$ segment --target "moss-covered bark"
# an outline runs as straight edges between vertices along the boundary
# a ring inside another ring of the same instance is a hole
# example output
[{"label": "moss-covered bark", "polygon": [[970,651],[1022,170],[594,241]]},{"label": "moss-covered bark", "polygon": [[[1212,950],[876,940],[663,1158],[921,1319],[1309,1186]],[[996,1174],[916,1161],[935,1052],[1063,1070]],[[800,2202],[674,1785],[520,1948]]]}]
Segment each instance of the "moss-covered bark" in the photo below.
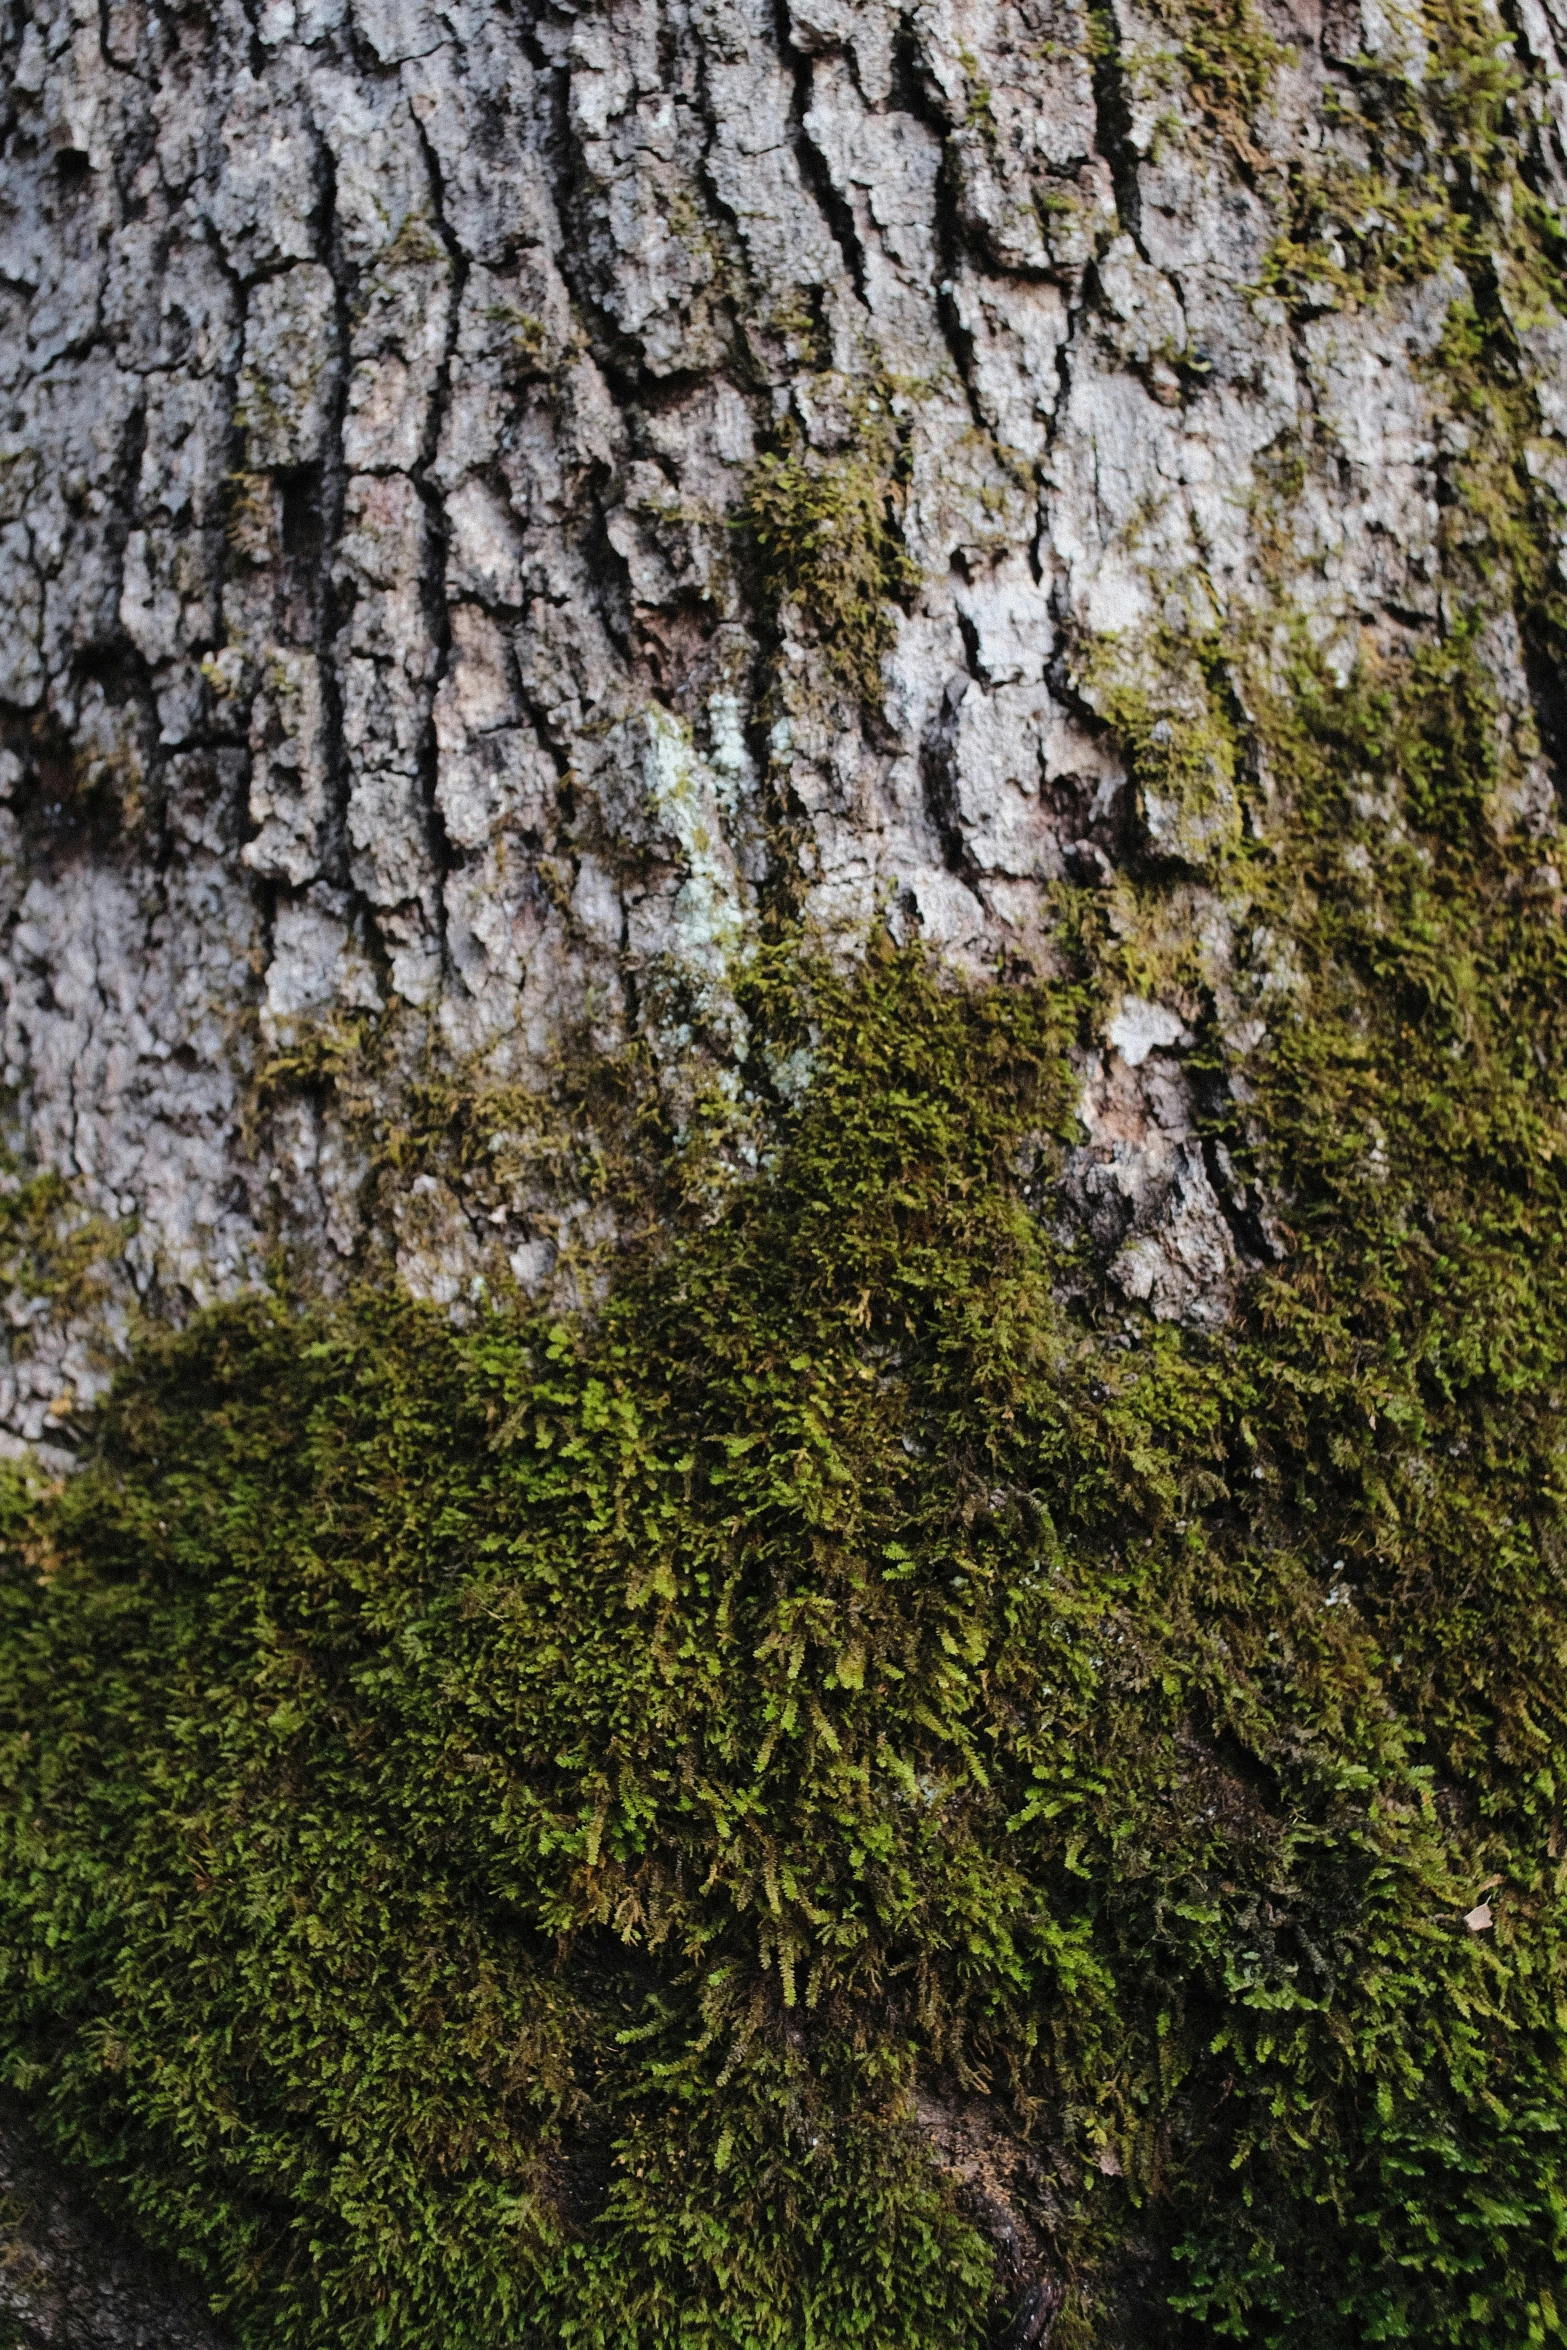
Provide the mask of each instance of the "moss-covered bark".
[{"label": "moss-covered bark", "polygon": [[[646,64],[647,11],[539,19],[516,56],[392,23],[273,35],[284,11],[169,40],[242,161],[271,87],[324,92],[270,214],[213,164],[219,464],[201,528],[141,515],[166,420],[137,392],[104,479],[120,636],[28,636],[2,708],[18,957],[47,972],[7,1030],[41,1171],[7,1176],[0,1231],[13,1325],[67,1330],[17,1427],[76,1445],[4,1462],[0,1515],[0,2074],[58,2153],[187,2267],[245,2347],[613,2345],[617,2350],[1440,2346],[1517,2350],[1557,2338],[1567,2219],[1562,1739],[1567,1731],[1567,961],[1556,783],[1563,748],[1562,151],[1541,25],[1467,0],[1308,25],[1175,3],[974,19],[801,8],[723,33],[689,9]],[[115,971],[158,969],[160,1108],[98,1114],[72,1054],[78,904],[93,906],[94,1050],[117,1068]],[[479,89],[503,196],[544,156],[558,214],[546,260],[467,176]],[[36,487],[4,542],[23,588],[71,534]],[[142,36],[111,8],[80,87],[131,90]],[[223,1016],[169,947],[181,925],[223,948]],[[755,209],[735,202],[740,135],[789,166]],[[52,230],[98,165],[72,145],[43,206]],[[652,147],[631,65],[683,93]],[[127,137],[122,250],[150,201]],[[101,1409],[76,1409],[110,1340],[122,1367]],[[164,1182],[149,1136],[179,1132],[188,1179]],[[1357,442],[1356,384],[1395,419]]]},{"label": "moss-covered bark", "polygon": [[1566,1708],[1561,1593],[1563,942],[1536,845],[1497,838],[1485,683],[1458,643],[1378,682],[1295,681],[1295,791],[1254,883],[1296,956],[1293,1009],[1208,1137],[1274,1197],[1285,1253],[1252,1273],[1228,1332],[1184,1335],[1114,1301],[1051,1205],[1076,1089],[1067,1058],[1127,969],[1092,892],[1062,902],[1080,944],[1058,983],[968,991],[891,949],[851,978],[784,948],[756,958],[742,989],[758,1071],[810,1055],[755,1176],[701,1189],[590,1322],[493,1315],[471,1330],[382,1294],[299,1312],[280,1300],[224,1307],[143,1352],[63,1493],[14,1496],[8,1576],[4,2045],[63,2146],[120,2178],[142,2223],[196,2260],[247,2342],[977,2342],[1007,2309],[991,2246],[916,2129],[917,2095],[988,2095],[1032,2165],[1016,2198],[1062,2300],[1054,2340],[1111,2340],[1127,2241],[1161,2279],[1138,2326],[1271,2342],[1525,2343],[1553,2333],[1563,2191],[1559,1746]]}]

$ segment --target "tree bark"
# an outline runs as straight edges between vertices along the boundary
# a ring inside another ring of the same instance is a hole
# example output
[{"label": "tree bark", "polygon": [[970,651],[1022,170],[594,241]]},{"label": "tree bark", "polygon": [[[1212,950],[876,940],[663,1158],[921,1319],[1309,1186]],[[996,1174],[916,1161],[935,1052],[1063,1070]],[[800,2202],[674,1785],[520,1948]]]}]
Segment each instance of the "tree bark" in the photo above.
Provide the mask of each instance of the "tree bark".
[{"label": "tree bark", "polygon": [[[1221,1040],[1218,1084],[1259,1050],[1293,983],[1286,947],[1255,937],[1230,871],[1291,785],[1258,751],[1242,646],[1341,678],[1474,628],[1505,753],[1497,826],[1546,836],[1567,712],[1540,592],[1485,578],[1473,476],[1490,451],[1546,569],[1567,546],[1567,326],[1504,250],[1476,262],[1479,210],[1561,201],[1564,16],[1544,0],[1474,18],[1515,84],[1478,166],[1442,77],[1453,31],[1362,0],[1077,4],[1077,0],[214,0],[5,0],[0,260],[0,1004],[18,1194],[0,1428],[59,1471],[130,1330],[263,1282],[281,1253],[306,1287],[388,1274],[460,1315],[509,1292],[582,1299],[614,1238],[572,1186],[442,1149],[387,1151],[419,1087],[492,1100],[540,1094],[569,1057],[642,1050],[675,1107],[745,1060],[733,975],[757,941],[795,925],[850,960],[883,928],[986,984],[1062,969],[1062,892],[1089,893],[1113,930],[1132,885],[1201,956],[1206,996],[1130,988],[1089,1047],[1064,1199],[1127,1307],[1199,1332],[1223,1328],[1245,1272],[1278,1253],[1276,1207],[1204,1144],[1191,1056],[1200,1008]],[[1479,405],[1459,328],[1478,315],[1506,342],[1505,400]],[[931,2142],[967,2178],[982,2122],[932,2108]],[[1418,246],[1418,203],[1450,222]]]}]

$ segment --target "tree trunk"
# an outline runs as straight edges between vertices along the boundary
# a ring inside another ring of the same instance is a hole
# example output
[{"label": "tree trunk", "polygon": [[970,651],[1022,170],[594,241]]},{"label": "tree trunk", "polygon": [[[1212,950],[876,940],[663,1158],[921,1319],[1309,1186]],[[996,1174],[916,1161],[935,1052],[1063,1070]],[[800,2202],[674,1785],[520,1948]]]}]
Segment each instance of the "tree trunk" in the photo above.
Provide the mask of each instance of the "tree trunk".
[{"label": "tree trunk", "polygon": [[[1553,925],[1567,483],[1567,326],[1558,308],[1567,19],[1552,0],[1443,0],[1423,16],[1362,0],[388,0],[6,0],[0,247],[0,998],[13,1122],[1,1424],[12,1452],[68,1473],[136,1335],[268,1284],[327,1299],[394,1282],[471,1330],[493,1311],[595,1314],[633,1224],[671,1214],[660,1190],[595,1181],[581,1136],[658,1158],[743,1099],[765,1129],[810,1082],[809,1062],[761,1064],[746,970],[787,940],[844,973],[919,944],[964,986],[1074,990],[1074,1118],[1041,1215],[1077,1249],[1057,1292],[1113,1348],[1220,1346],[1311,1222],[1263,1099],[1280,1040],[1318,1018],[1355,1037],[1321,925],[1470,784],[1486,848]],[[1000,2259],[1015,2343],[1044,2341],[1064,2288],[1000,2109],[933,2074],[919,2126]],[[1129,2219],[1101,2339],[1139,2338],[1141,2223]],[[618,1070],[664,1139],[626,1142],[593,1089]],[[109,2295],[72,2347],[154,2339]],[[1386,1116],[1371,1110],[1343,1143],[1374,1190]],[[754,1123],[713,1146],[738,1181],[768,1156]],[[1311,879],[1287,905],[1262,885],[1309,835]],[[571,1150],[528,1135],[542,1103],[573,1126]],[[1408,759],[1387,745],[1445,694]],[[45,2292],[35,2339],[64,2341]]]}]

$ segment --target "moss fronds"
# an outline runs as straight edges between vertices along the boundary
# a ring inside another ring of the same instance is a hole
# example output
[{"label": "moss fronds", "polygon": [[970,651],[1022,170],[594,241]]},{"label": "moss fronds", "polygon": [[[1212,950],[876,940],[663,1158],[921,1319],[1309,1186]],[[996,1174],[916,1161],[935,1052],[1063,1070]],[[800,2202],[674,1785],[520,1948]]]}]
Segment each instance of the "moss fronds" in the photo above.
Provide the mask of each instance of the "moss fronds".
[{"label": "moss fronds", "polygon": [[[1260,724],[1294,777],[1291,823],[1254,855],[1256,977],[1272,1036],[1212,1140],[1275,1185],[1291,1244],[1216,1339],[1128,1321],[1059,1240],[1049,1186],[1074,1126],[1068,1049],[1117,971],[1080,898],[1074,984],[969,993],[890,950],[847,979],[787,950],[762,951],[743,984],[759,1070],[810,1054],[756,1180],[673,1217],[591,1324],[494,1314],[467,1330],[387,1294],[302,1313],[252,1300],[148,1346],[105,1413],[91,1466],[62,1496],[18,1501],[7,1575],[0,2030],[8,2076],[229,2302],[244,2343],[979,2344],[988,2328],[989,2255],[911,2125],[914,2082],[985,2082],[1038,2167],[1029,2218],[1071,2288],[1061,2338],[1089,2344],[1126,2235],[1154,2262],[1168,2318],[1247,2341],[1355,2350],[1367,2337],[1501,2348],[1549,2338],[1565,2195],[1558,1747],[1567,1730],[1558,1387],[1567,1346],[1567,969],[1531,848],[1489,818],[1502,751],[1474,649],[1462,642],[1341,689],[1307,660]],[[1293,993],[1266,993],[1268,932],[1294,955]]]},{"label": "moss fronds", "polygon": [[1147,845],[1156,857],[1197,869],[1211,864],[1239,842],[1242,820],[1236,733],[1224,648],[1217,632],[1183,633],[1161,625],[1135,644],[1104,636],[1085,648],[1080,664],[1079,689],[1112,729],[1127,756]]},{"label": "moss fronds", "polygon": [[1389,289],[1432,279],[1454,264],[1474,287],[1488,287],[1502,258],[1554,301],[1560,294],[1561,223],[1530,182],[1520,121],[1535,97],[1506,24],[1487,0],[1431,0],[1431,5],[1391,23],[1381,52],[1356,58],[1354,75],[1337,89],[1333,140],[1323,161],[1302,162],[1291,170],[1291,223],[1271,255],[1265,282],[1306,311],[1375,299]]},{"label": "moss fronds", "polygon": [[[1086,654],[1078,682],[1125,747],[1154,858],[1110,892],[1061,888],[1053,981],[970,991],[884,941],[854,975],[774,941],[737,976],[747,1159],[734,1152],[738,1094],[672,1102],[636,1053],[585,1065],[540,1098],[415,1071],[391,1109],[369,1029],[303,1035],[266,1083],[330,1089],[385,1186],[439,1168],[482,1200],[566,1189],[613,1203],[628,1244],[593,1315],[486,1309],[467,1325],[370,1286],[333,1305],[249,1298],[142,1344],[63,1493],[0,1472],[0,2064],[60,2147],[102,2173],[223,2304],[245,2348],[976,2350],[1008,2324],[985,2239],[917,2127],[917,2094],[983,2095],[1031,2166],[1024,2219],[1065,2291],[1056,2350],[1114,2344],[1116,2280],[1133,2257],[1148,2285],[1139,2343],[1232,2340],[1262,2350],[1523,2350],[1558,2339],[1567,2239],[1567,1606],[1567,955],[1556,835],[1515,815],[1536,746],[1487,666],[1488,624],[1561,640],[1548,515],[1528,471],[1523,336],[1555,290],[1554,229],[1501,152],[1514,68],[1478,7],[1431,18],[1440,71],[1360,73],[1367,178],[1302,178],[1274,286],[1303,309],[1443,272],[1442,366],[1472,433],[1455,461],[1441,629],[1335,675],[1299,624],[1163,631]],[[1129,1313],[1061,1212],[1081,1055],[1153,972],[1188,1020],[1203,1152],[1248,1268],[1227,1328],[1195,1334]],[[883,402],[832,456],[790,441],[755,469],[745,511],[767,606],[872,697],[908,574],[896,527],[900,452]],[[1263,52],[1193,54],[1218,119],[1263,103]],[[54,1231],[59,1198],[22,1187],[10,1216],[16,1251]]]},{"label": "moss fronds", "polygon": [[744,524],[756,551],[763,601],[775,625],[791,609],[839,676],[869,702],[879,702],[882,693],[881,664],[895,637],[894,605],[918,584],[918,576],[898,536],[899,450],[896,427],[885,398],[871,394],[856,409],[854,445],[838,455],[823,456],[795,440],[761,458],[749,479],[744,510]]},{"label": "moss fronds", "polygon": [[1256,147],[1254,134],[1258,118],[1268,101],[1276,74],[1294,53],[1268,30],[1252,0],[1199,0],[1199,4],[1180,7],[1166,4],[1160,11],[1178,38],[1180,55],[1197,105],[1245,166],[1257,167],[1267,160]]}]

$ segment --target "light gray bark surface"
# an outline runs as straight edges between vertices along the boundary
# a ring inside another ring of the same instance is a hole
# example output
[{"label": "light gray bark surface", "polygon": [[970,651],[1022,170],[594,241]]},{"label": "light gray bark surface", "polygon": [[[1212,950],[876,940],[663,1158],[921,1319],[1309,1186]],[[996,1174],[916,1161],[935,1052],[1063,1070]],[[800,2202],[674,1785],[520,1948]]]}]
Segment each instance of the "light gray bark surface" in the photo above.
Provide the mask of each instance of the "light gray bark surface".
[{"label": "light gray bark surface", "polygon": [[[1205,119],[1163,17],[1113,0],[1114,72],[1076,0],[517,0],[4,1],[0,8],[0,1003],[4,1072],[27,1153],[119,1232],[92,1312],[13,1297],[0,1426],[45,1454],[134,1306],[172,1313],[257,1280],[277,1243],[332,1281],[383,1245],[413,1289],[455,1305],[483,1282],[542,1287],[584,1204],[421,1176],[389,1204],[329,1090],[258,1082],[303,1037],[383,1020],[403,1060],[538,1085],[564,1039],[645,1036],[663,1066],[737,1070],[744,1042],[731,973],[773,900],[850,945],[880,916],[974,971],[1049,964],[1048,886],[1111,879],[1129,854],[1168,858],[1228,1033],[1244,1041],[1290,976],[1253,950],[1242,977],[1206,861],[1239,812],[1219,795],[1202,822],[1127,783],[1081,650],[1222,623],[1283,597],[1339,664],[1436,619],[1443,473],[1466,432],[1431,361],[1456,291],[1451,271],[1369,307],[1291,313],[1260,288],[1294,165],[1340,139],[1329,102],[1355,52],[1419,68],[1419,28],[1371,1],[1265,12],[1288,51],[1243,142]],[[1247,1228],[1197,1142],[1181,1009],[1129,999],[1084,1070],[1084,1140],[1068,1189],[1128,1296],[1195,1324],[1222,1320]],[[875,710],[841,680],[798,609],[762,610],[742,509],[760,457],[789,445],[828,463],[863,444],[873,401],[897,428],[897,524],[912,571]],[[1567,482],[1566,327],[1521,329],[1539,364],[1537,468]],[[1567,23],[1523,0],[1507,38],[1549,82]],[[1524,654],[1501,622],[1489,650],[1506,724],[1528,723]],[[1562,185],[1552,95],[1528,133],[1542,180]]]}]

